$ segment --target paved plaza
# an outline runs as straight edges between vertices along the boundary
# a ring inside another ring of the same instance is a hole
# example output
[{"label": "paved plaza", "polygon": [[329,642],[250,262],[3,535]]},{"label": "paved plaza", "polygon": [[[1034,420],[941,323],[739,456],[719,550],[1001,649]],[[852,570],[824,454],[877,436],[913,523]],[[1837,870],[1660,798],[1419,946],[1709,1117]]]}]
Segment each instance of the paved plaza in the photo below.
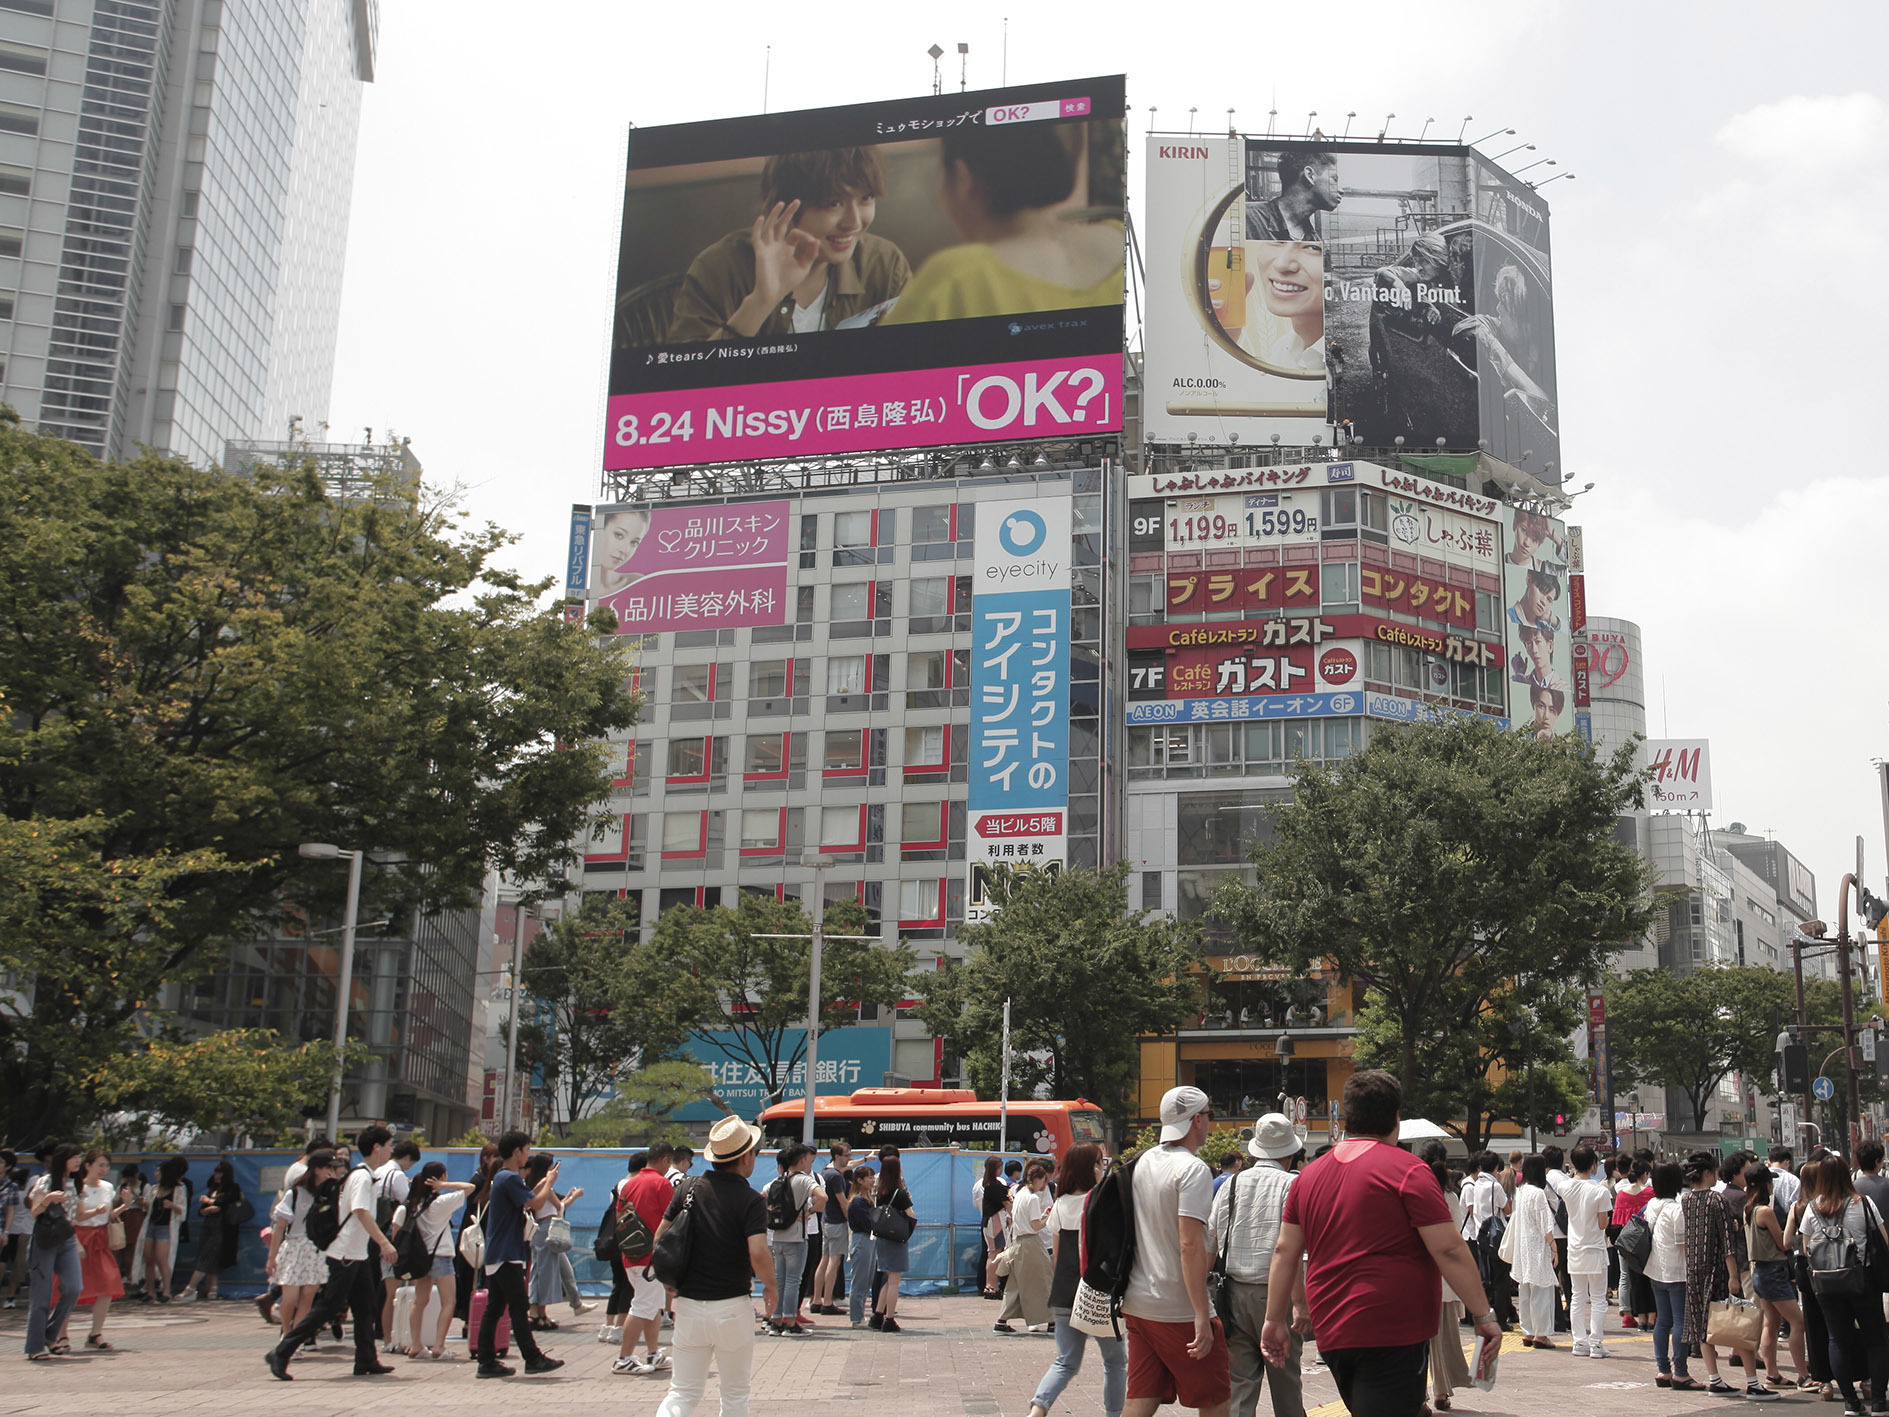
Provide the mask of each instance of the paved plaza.
[{"label": "paved plaza", "polygon": [[[146,1411],[169,1417],[265,1410],[273,1417],[344,1411],[515,1412],[521,1399],[565,1413],[652,1414],[667,1388],[667,1378],[616,1376],[608,1370],[616,1349],[595,1342],[596,1324],[558,1309],[562,1330],[541,1336],[548,1352],[567,1361],[566,1368],[545,1377],[476,1382],[470,1362],[391,1359],[397,1374],[378,1378],[351,1377],[351,1346],[324,1342],[321,1353],[297,1360],[289,1385],[272,1380],[261,1362],[271,1334],[248,1301],[231,1301],[160,1310],[134,1303],[113,1314],[107,1335],[120,1349],[31,1365],[21,1355],[25,1309],[7,1311],[0,1320],[0,1416],[98,1411]],[[907,1297],[900,1304],[901,1335],[882,1336],[830,1318],[805,1339],[758,1337],[751,1408],[754,1417],[789,1417],[815,1404],[860,1403],[860,1410],[934,1417],[1024,1417],[1037,1381],[1054,1354],[1053,1340],[1044,1336],[1003,1337],[990,1331],[998,1306],[975,1297]],[[1453,1410],[1496,1417],[1564,1417],[1571,1398],[1589,1411],[1653,1411],[1678,1417],[1741,1405],[1701,1394],[1676,1395],[1655,1389],[1650,1337],[1613,1331],[1608,1340],[1617,1355],[1605,1361],[1522,1349],[1517,1335],[1508,1335],[1494,1391],[1460,1390]],[[1100,1417],[1101,1365],[1092,1350],[1082,1372],[1055,1408],[1060,1417]],[[1308,1417],[1342,1417],[1334,1386],[1308,1353],[1305,1380]],[[1814,1394],[1791,1394],[1783,1405],[1825,1411]],[[710,1417],[718,1410],[714,1379],[699,1412]],[[87,1325],[81,1310],[70,1330],[79,1339]]]}]

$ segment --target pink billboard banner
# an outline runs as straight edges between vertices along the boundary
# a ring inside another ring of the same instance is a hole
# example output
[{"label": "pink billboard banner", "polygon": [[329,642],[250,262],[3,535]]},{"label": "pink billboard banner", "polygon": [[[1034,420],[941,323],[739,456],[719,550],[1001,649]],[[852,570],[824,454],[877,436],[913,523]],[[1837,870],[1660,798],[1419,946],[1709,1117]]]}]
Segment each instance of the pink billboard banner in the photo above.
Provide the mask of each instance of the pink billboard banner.
[{"label": "pink billboard banner", "polygon": [[789,502],[768,502],[704,507],[626,507],[600,510],[593,531],[593,594],[597,604],[610,606],[619,618],[619,634],[645,634],[679,630],[786,624]]},{"label": "pink billboard banner", "polygon": [[1122,357],[1112,354],[612,396],[608,401],[605,468],[633,471],[686,464],[837,455],[883,450],[888,446],[927,447],[1119,432],[1121,425]]}]

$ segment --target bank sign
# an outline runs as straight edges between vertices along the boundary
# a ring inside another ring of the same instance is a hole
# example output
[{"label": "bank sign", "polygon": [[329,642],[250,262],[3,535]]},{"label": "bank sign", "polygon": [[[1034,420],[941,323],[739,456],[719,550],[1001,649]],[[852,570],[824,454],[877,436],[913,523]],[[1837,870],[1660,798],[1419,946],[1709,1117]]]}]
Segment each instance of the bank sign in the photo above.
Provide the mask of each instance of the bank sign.
[{"label": "bank sign", "polygon": [[979,504],[973,578],[968,861],[972,867],[992,861],[1050,867],[1064,862],[1068,797],[1071,513],[1066,496]]},{"label": "bank sign", "polygon": [[[805,1060],[781,1068],[778,1099],[772,1095],[776,1087],[733,1045],[734,1031],[719,1028],[689,1035],[679,1051],[709,1071],[716,1094],[735,1114],[752,1119],[773,1102],[804,1099],[807,1090]],[[891,1065],[891,1029],[878,1027],[851,1027],[827,1030],[820,1035],[814,1092],[819,1096],[848,1095],[857,1088],[882,1086]],[[713,1121],[725,1114],[707,1099],[680,1107],[673,1115],[678,1121]],[[787,1029],[780,1044],[783,1057],[792,1057],[804,1038],[805,1029]]]}]

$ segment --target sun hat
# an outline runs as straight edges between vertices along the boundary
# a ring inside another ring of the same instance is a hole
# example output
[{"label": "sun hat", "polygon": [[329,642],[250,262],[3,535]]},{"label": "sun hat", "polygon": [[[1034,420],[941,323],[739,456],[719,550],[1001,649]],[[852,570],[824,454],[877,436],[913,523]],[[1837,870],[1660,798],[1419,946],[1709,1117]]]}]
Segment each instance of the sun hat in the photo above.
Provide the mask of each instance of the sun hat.
[{"label": "sun hat", "polygon": [[1277,1160],[1289,1158],[1303,1148],[1304,1144],[1291,1122],[1282,1113],[1265,1114],[1255,1124],[1254,1133],[1246,1148],[1254,1158]]},{"label": "sun hat", "polygon": [[738,1117],[729,1114],[714,1124],[710,1130],[705,1155],[711,1163],[719,1164],[737,1160],[759,1146],[762,1135],[760,1129],[744,1122]]}]

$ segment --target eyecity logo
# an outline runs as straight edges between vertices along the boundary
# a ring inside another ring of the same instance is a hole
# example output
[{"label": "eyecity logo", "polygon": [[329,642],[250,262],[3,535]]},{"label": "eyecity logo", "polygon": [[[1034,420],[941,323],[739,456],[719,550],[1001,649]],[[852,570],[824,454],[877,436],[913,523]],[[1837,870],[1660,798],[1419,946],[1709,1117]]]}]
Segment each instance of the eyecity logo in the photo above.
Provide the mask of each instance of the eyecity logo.
[{"label": "eyecity logo", "polygon": [[1015,511],[1006,518],[999,530],[999,543],[1008,554],[1020,557],[1031,555],[1043,545],[1047,535],[1047,527],[1042,517],[1034,511]]}]

